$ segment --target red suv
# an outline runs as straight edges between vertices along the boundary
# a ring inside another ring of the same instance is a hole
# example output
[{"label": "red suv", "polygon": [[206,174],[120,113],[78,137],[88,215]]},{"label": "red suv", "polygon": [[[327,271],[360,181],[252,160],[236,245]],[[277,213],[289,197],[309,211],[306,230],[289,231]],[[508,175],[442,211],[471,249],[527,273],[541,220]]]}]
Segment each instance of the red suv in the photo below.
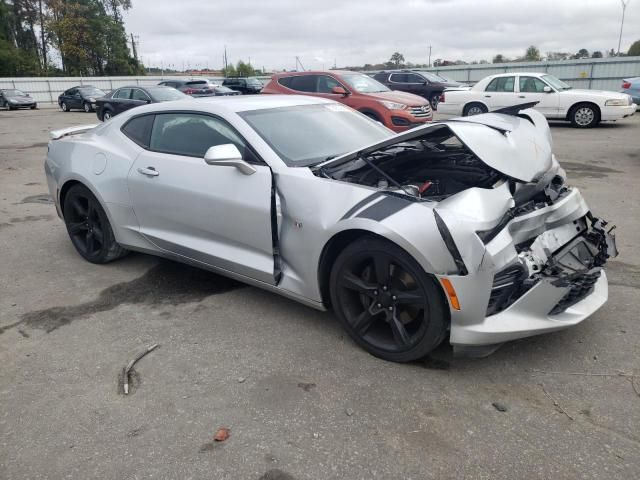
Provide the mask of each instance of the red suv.
[{"label": "red suv", "polygon": [[423,98],[413,94],[397,91],[393,91],[367,75],[349,71],[318,71],[316,72],[296,72],[275,74],[261,92],[263,94],[298,94],[309,95],[332,99],[349,106],[357,110],[371,118],[382,123],[387,127],[398,132],[432,121],[432,112],[429,102]]}]

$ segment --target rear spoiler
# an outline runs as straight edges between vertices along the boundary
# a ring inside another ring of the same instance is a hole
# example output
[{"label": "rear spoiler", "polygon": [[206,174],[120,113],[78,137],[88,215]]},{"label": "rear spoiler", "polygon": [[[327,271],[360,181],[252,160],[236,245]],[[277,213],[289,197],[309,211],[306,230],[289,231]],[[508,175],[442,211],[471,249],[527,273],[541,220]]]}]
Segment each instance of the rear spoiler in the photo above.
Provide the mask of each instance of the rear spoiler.
[{"label": "rear spoiler", "polygon": [[92,124],[90,125],[78,126],[70,127],[58,130],[51,131],[50,136],[51,140],[57,140],[62,138],[68,136],[84,133],[94,128],[100,124]]},{"label": "rear spoiler", "polygon": [[535,107],[540,101],[533,101],[535,102],[530,102],[519,104],[498,109],[490,111],[493,113],[497,113],[509,115],[516,116],[523,110]]}]

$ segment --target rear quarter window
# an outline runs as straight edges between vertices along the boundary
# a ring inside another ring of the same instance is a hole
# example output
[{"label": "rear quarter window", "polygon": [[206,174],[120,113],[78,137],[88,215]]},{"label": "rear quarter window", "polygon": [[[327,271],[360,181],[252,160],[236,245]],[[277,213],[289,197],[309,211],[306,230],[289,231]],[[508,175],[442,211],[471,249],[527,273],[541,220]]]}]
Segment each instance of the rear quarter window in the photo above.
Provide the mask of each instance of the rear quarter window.
[{"label": "rear quarter window", "polygon": [[136,117],[128,121],[121,129],[122,133],[138,145],[144,148],[149,149],[151,133],[155,115],[146,115],[142,116]]},{"label": "rear quarter window", "polygon": [[291,86],[291,82],[293,77],[283,77],[277,80],[280,85],[290,88]]}]

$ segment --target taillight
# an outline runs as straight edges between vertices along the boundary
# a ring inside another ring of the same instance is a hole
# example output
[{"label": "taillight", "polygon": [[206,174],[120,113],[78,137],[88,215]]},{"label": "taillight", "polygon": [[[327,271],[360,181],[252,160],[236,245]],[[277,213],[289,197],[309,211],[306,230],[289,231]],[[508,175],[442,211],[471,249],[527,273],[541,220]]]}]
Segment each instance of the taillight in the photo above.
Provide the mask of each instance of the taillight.
[{"label": "taillight", "polygon": [[190,88],[187,88],[184,92],[184,93],[189,95],[195,93],[195,90]]},{"label": "taillight", "polygon": [[441,103],[445,102],[445,94],[444,92],[440,95],[439,99],[439,103]]},{"label": "taillight", "polygon": [[626,81],[622,83],[622,88],[625,89],[629,89],[631,86],[631,82]]}]

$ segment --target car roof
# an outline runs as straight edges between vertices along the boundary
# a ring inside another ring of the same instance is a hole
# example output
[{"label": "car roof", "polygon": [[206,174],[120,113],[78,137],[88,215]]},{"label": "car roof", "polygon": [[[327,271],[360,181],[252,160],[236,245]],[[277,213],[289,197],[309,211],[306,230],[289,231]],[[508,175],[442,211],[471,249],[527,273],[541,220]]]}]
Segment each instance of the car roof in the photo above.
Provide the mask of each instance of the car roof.
[{"label": "car roof", "polygon": [[540,77],[544,75],[547,75],[547,73],[542,72],[506,72],[508,73],[503,73],[499,74],[491,75],[492,78],[499,77],[504,77],[518,75],[523,76],[533,76]]},{"label": "car roof", "polygon": [[271,94],[267,95],[259,95],[216,97],[205,97],[195,100],[191,98],[183,100],[179,100],[138,107],[134,110],[140,113],[182,110],[216,113],[222,109],[232,113],[247,111],[286,107],[320,104],[331,104],[336,102],[331,100],[318,97],[299,95],[286,95]]},{"label": "car roof", "polygon": [[272,75],[278,78],[285,76],[290,76],[313,75],[325,75],[330,74],[328,75],[334,74],[338,75],[353,74],[358,74],[367,75],[360,72],[353,71],[347,70],[314,70],[316,71],[293,72],[284,72]]}]

